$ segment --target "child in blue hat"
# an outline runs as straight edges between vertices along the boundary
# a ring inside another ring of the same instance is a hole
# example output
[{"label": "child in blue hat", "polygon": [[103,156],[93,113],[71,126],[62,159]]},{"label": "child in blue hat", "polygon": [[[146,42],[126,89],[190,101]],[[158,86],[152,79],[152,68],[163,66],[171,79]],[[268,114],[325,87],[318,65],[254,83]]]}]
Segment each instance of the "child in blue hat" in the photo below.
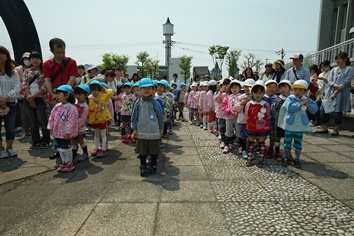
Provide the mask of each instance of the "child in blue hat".
[{"label": "child in blue hat", "polygon": [[85,141],[85,130],[88,113],[88,110],[89,112],[87,101],[88,103],[88,97],[90,94],[90,89],[89,85],[85,84],[79,84],[75,89],[76,101],[75,105],[78,111],[78,135],[72,139],[72,145],[73,157],[74,163],[77,153],[78,149],[78,145],[79,143],[81,147],[83,151],[83,153],[78,157],[77,161],[83,161],[88,159],[88,152],[87,145]]},{"label": "child in blue hat", "polygon": [[122,142],[125,143],[131,142],[134,143],[136,142],[134,138],[131,134],[130,125],[131,121],[131,117],[133,110],[133,105],[135,100],[135,96],[132,92],[132,88],[134,84],[130,82],[127,82],[123,85],[123,89],[124,93],[122,99],[121,120],[122,125],[121,130]]},{"label": "child in blue hat", "polygon": [[[164,124],[164,118],[163,113],[161,107],[158,102],[154,98],[154,84],[150,78],[144,78],[140,81],[139,85],[141,92],[141,98],[136,101],[132,115],[131,122],[131,128],[134,130],[133,135],[137,135],[138,139],[137,144],[136,151],[139,155],[140,161],[140,176],[146,176],[150,174],[155,174],[157,171],[157,157],[161,152],[159,142],[163,128]],[[146,158],[149,153],[152,158],[148,167]]]},{"label": "child in blue hat", "polygon": [[55,140],[57,144],[57,149],[59,152],[62,161],[57,170],[59,172],[68,172],[74,169],[73,157],[71,145],[71,138],[78,136],[78,120],[77,122],[78,113],[77,109],[74,105],[75,99],[72,94],[74,92],[70,85],[63,85],[58,87],[56,91],[58,104],[55,105],[51,112],[49,119],[47,128],[51,131],[51,133]]}]

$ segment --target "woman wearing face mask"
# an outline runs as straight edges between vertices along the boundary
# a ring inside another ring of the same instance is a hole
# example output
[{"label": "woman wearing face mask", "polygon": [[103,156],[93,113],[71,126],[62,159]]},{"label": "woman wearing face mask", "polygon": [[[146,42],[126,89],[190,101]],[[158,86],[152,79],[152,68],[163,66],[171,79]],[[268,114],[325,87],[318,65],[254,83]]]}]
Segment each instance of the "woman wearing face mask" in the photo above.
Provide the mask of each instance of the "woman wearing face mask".
[{"label": "woman wearing face mask", "polygon": [[23,100],[24,96],[24,91],[22,87],[22,85],[24,81],[24,72],[29,68],[31,64],[29,58],[30,54],[29,52],[25,52],[22,57],[21,60],[21,65],[17,66],[15,69],[17,72],[19,76],[21,87],[20,93],[18,97],[17,109],[16,118],[15,122],[16,132],[20,132],[23,130],[25,131],[25,135],[27,136],[31,136],[30,128],[29,119],[26,112],[25,111]]}]

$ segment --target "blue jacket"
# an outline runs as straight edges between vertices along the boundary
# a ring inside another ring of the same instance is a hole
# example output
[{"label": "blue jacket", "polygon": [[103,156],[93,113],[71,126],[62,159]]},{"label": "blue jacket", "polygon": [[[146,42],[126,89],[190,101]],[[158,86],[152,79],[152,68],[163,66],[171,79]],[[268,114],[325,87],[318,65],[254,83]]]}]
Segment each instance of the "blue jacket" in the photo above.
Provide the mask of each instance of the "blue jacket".
[{"label": "blue jacket", "polygon": [[311,99],[307,97],[302,97],[308,100],[309,107],[307,107],[301,104],[301,99],[297,98],[293,95],[289,95],[280,109],[278,121],[278,127],[288,131],[300,132],[304,132],[311,131],[310,123],[306,111],[308,111],[312,114],[315,114],[317,112],[318,108],[317,104]]},{"label": "blue jacket", "polygon": [[134,107],[132,116],[131,121],[131,127],[137,130],[138,134],[138,139],[153,140],[160,139],[160,130],[162,130],[164,125],[164,119],[163,115],[162,110],[159,104],[152,96],[148,98],[140,98],[136,103]]}]

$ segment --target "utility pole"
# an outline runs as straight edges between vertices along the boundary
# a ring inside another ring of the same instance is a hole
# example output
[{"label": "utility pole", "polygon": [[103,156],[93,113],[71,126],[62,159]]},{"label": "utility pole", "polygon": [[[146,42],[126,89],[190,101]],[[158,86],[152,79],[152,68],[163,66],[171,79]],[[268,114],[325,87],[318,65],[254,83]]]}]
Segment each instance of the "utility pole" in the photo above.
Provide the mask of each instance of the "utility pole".
[{"label": "utility pole", "polygon": [[265,59],[266,63],[267,64],[268,64],[268,60],[271,60],[267,58]]},{"label": "utility pole", "polygon": [[283,48],[279,51],[276,51],[276,54],[281,55],[281,58],[283,61],[285,54],[286,56],[285,51]]}]

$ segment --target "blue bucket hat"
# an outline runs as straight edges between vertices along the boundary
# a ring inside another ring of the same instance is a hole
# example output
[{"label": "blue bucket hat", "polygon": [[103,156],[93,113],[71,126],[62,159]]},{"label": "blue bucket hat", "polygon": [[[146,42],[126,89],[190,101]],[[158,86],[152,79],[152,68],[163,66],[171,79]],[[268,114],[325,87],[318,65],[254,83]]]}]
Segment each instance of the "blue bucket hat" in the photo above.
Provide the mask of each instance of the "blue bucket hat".
[{"label": "blue bucket hat", "polygon": [[139,87],[140,82],[135,82],[133,86],[131,87]]},{"label": "blue bucket hat", "polygon": [[153,87],[154,85],[153,79],[152,81],[150,78],[142,78],[139,83],[139,87],[141,88],[148,87]]},{"label": "blue bucket hat", "polygon": [[134,84],[130,82],[125,82],[127,83],[124,83],[123,87],[126,86],[133,87]]},{"label": "blue bucket hat", "polygon": [[90,94],[90,89],[89,85],[85,84],[81,84],[77,86],[79,88],[83,90],[87,93]]},{"label": "blue bucket hat", "polygon": [[[93,79],[95,80],[91,80],[89,85],[93,85],[96,84],[101,85],[101,82],[97,81],[99,80]],[[91,83],[91,81],[92,81],[92,82]]]},{"label": "blue bucket hat", "polygon": [[63,85],[59,86],[56,90],[56,94],[59,90],[60,91],[66,92],[72,94],[74,91],[70,85]]},{"label": "blue bucket hat", "polygon": [[117,86],[122,87],[123,85],[122,81],[121,83],[120,81],[117,85]]},{"label": "blue bucket hat", "polygon": [[185,86],[187,85],[183,82],[181,82],[180,85],[180,87]]},{"label": "blue bucket hat", "polygon": [[164,86],[166,88],[170,87],[169,86],[167,82],[162,80],[161,81],[157,81],[158,86],[160,84]]},{"label": "blue bucket hat", "polygon": [[102,82],[100,82],[100,85],[106,89],[108,89],[108,85],[106,83]]}]

